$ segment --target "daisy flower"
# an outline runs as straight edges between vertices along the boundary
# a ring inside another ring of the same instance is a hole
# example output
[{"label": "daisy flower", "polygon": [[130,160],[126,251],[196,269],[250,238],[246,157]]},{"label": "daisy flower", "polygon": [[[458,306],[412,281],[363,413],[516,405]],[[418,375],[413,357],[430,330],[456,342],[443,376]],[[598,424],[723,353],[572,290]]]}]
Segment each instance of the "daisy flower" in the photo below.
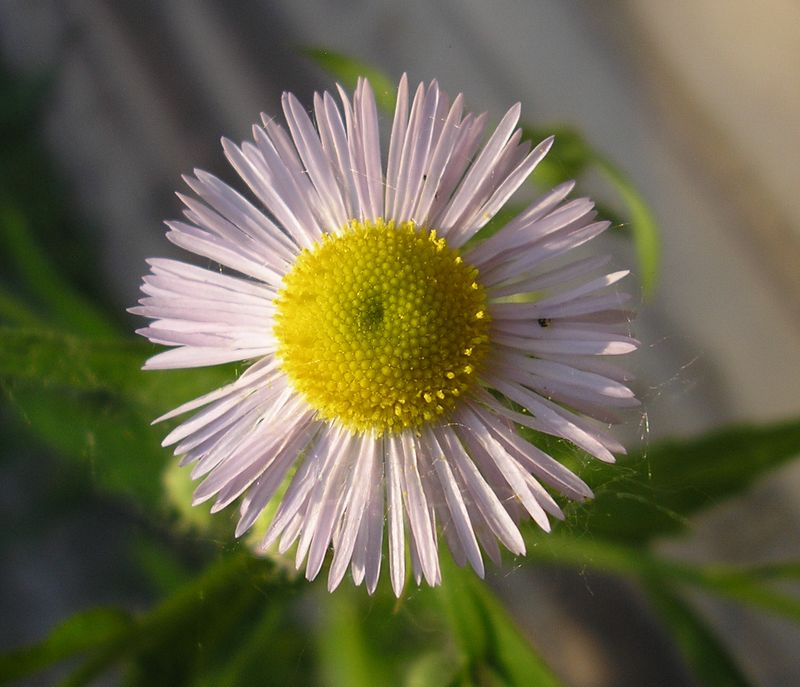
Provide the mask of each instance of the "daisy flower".
[{"label": "daisy flower", "polygon": [[386,546],[392,589],[400,596],[409,566],[417,582],[441,583],[438,538],[443,536],[455,560],[484,575],[483,554],[499,563],[501,545],[517,556],[526,551],[518,525],[528,517],[546,531],[563,512],[546,487],[576,501],[590,498],[592,492],[580,478],[518,434],[518,424],[568,441],[604,462],[625,450],[603,427],[616,420],[615,410],[637,404],[621,372],[600,357],[633,351],[624,296],[609,288],[628,272],[595,276],[607,257],[570,258],[573,251],[606,230],[589,199],[566,200],[574,184],[561,184],[531,204],[501,230],[481,242],[470,241],[505,204],[551,147],[552,137],[532,148],[521,139],[519,103],[508,111],[488,139],[483,138],[487,115],[464,114],[462,94],[451,101],[435,82],[418,85],[412,99],[405,76],[400,82],[384,166],[375,100],[369,82],[360,80],[352,98],[339,87],[340,105],[329,92],[314,96],[313,119],[292,93],[281,98],[286,127],[269,117],[253,129],[253,142],[222,141],[226,157],[249,189],[247,197],[204,170],[184,179],[195,195],[181,195],[186,221],[167,222],[169,241],[211,262],[211,269],[169,259],[151,259],[136,312],[153,321],[139,333],[155,343],[173,347],[148,359],[144,369],[187,368],[242,361],[250,364],[234,382],[174,409],[156,421],[194,412],[164,439],[202,481],[194,495],[195,505],[213,498],[212,512],[239,500],[238,537],[250,529],[271,501],[271,519],[259,547],[294,552],[297,567],[313,580],[331,551],[327,587],[335,589],[350,567],[353,581],[375,591]]}]

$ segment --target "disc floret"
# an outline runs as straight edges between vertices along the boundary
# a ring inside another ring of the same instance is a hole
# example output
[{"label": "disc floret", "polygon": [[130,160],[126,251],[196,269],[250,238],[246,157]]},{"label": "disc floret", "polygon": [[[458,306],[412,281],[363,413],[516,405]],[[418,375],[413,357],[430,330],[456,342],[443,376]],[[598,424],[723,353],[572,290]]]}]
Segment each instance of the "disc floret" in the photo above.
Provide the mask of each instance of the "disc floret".
[{"label": "disc floret", "polygon": [[478,270],[468,264],[432,230],[380,220],[352,222],[339,233],[325,235],[313,248],[302,251],[286,276],[276,299],[275,331],[281,365],[293,385],[323,419],[339,421],[352,431],[383,433],[415,428],[446,414],[473,384],[489,345],[489,320],[485,293],[478,281]]}]

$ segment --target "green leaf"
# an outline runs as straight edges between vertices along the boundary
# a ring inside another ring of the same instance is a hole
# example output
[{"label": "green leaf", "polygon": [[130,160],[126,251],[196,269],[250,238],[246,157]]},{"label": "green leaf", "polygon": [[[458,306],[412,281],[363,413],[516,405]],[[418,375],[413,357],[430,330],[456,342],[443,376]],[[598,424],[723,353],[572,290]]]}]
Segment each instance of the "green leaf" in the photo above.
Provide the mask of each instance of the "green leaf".
[{"label": "green leaf", "polygon": [[441,601],[452,633],[461,652],[465,684],[499,684],[524,687],[535,685],[539,687],[558,687],[561,683],[545,664],[522,634],[505,609],[492,594],[487,585],[470,571],[464,571],[456,567],[447,557],[442,557],[444,583],[434,591]]},{"label": "green leaf", "polygon": [[[265,662],[270,665],[269,675],[275,677],[276,684],[293,684],[293,679],[311,671],[299,669],[291,660],[284,667],[280,663],[292,655],[298,662],[307,647],[307,637],[294,630],[286,612],[294,598],[295,583],[268,562],[254,559],[249,552],[241,551],[224,556],[148,612],[135,616],[117,610],[97,609],[75,615],[58,627],[42,642],[0,655],[0,685],[35,674],[67,659],[78,660],[77,665],[61,684],[65,687],[88,685],[114,668],[124,674],[124,685],[180,685],[260,684],[263,679]],[[252,669],[247,678],[235,682],[244,667]],[[250,640],[258,639],[258,652]],[[206,682],[205,678],[212,675],[219,678]]]},{"label": "green leaf", "polygon": [[71,285],[61,278],[34,239],[26,217],[17,207],[6,202],[0,205],[0,238],[5,252],[14,265],[17,273],[26,288],[49,312],[58,324],[77,333],[99,337],[113,337],[119,332],[96,307],[73,289]]},{"label": "green leaf", "polygon": [[127,632],[131,626],[132,620],[127,613],[114,609],[97,608],[74,615],[55,628],[45,640],[37,644],[8,652],[0,655],[0,684],[6,684],[44,670],[57,663],[88,650],[114,641]]},{"label": "green leaf", "polygon": [[5,390],[8,397],[21,416],[22,420],[33,433],[62,454],[85,465],[95,484],[106,491],[134,499],[144,506],[153,506],[160,503],[162,494],[161,471],[170,454],[160,447],[160,438],[163,432],[150,426],[151,417],[119,401],[102,394],[81,394],[62,389],[48,389],[16,386]]},{"label": "green leaf", "polygon": [[396,99],[396,89],[395,82],[382,71],[366,63],[346,55],[322,48],[306,48],[303,53],[341,82],[344,87],[349,90],[354,90],[358,77],[367,77],[375,93],[377,105],[387,113],[393,113]]},{"label": "green leaf", "polygon": [[82,392],[100,392],[124,398],[150,413],[161,414],[172,407],[234,379],[231,366],[171,371],[145,372],[140,369],[146,357],[157,352],[155,347],[143,341],[131,339],[87,339],[59,331],[0,327],[0,345],[4,354],[0,357],[0,382],[18,382],[50,388],[64,388]]},{"label": "green leaf", "polygon": [[6,323],[14,325],[35,328],[41,328],[45,326],[43,321],[38,314],[33,311],[27,304],[4,289],[0,286],[0,323]]},{"label": "green leaf", "polygon": [[737,567],[714,564],[696,564],[671,560],[650,552],[641,546],[621,545],[600,539],[555,533],[544,534],[529,527],[525,533],[528,559],[554,565],[569,565],[577,567],[588,567],[639,579],[645,582],[669,586],[686,585],[762,609],[800,623],[800,599],[772,587],[775,578],[796,573],[798,564],[794,561],[784,566],[765,566]]},{"label": "green leaf", "polygon": [[705,687],[752,687],[752,683],[743,674],[734,659],[701,617],[685,601],[664,586],[651,584],[647,587],[650,598],[659,614],[671,631],[672,636],[686,660],[695,674]]},{"label": "green leaf", "polygon": [[159,372],[142,372],[141,364],[153,347],[143,343],[117,340],[105,341],[86,340],[62,332],[25,330],[0,327],[0,385],[30,430],[65,455],[85,463],[98,484],[104,489],[136,498],[148,505],[159,503],[162,491],[162,470],[171,455],[159,445],[166,428],[150,426],[154,417],[185,401],[233,379],[229,368]]},{"label": "green leaf", "polygon": [[147,345],[131,340],[123,342],[117,339],[95,340],[81,338],[58,330],[25,329],[10,327],[0,327],[0,344],[4,353],[0,358],[0,378],[42,383],[47,386],[60,386],[83,391],[105,391],[122,393],[135,391],[137,384],[132,377],[143,377],[139,369],[146,356]]},{"label": "green leaf", "polygon": [[581,474],[595,489],[596,499],[579,509],[576,515],[576,529],[613,540],[638,543],[656,536],[674,533],[684,528],[689,517],[705,507],[743,492],[759,477],[800,455],[800,419],[760,426],[736,426],[693,439],[662,442],[614,466],[591,463]]},{"label": "green leaf", "polygon": [[199,676],[198,687],[210,687],[239,685],[244,686],[261,684],[264,680],[264,665],[269,664],[270,681],[275,685],[308,684],[310,679],[301,679],[302,673],[311,674],[311,661],[291,661],[293,657],[300,657],[307,651],[308,638],[306,633],[291,625],[287,616],[287,598],[281,597],[257,605],[255,622],[241,629],[228,655],[224,657],[219,668],[215,670],[207,670]]}]

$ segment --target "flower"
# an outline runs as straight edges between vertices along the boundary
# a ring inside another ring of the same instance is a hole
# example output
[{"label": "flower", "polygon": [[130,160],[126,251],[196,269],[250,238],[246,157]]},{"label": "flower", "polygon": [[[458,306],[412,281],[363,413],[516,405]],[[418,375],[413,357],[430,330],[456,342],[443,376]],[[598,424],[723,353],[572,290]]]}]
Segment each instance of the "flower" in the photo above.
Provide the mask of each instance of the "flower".
[{"label": "flower", "polygon": [[386,532],[391,584],[399,597],[406,579],[406,543],[416,582],[440,583],[437,537],[443,535],[456,561],[484,574],[483,552],[499,563],[500,543],[517,556],[526,550],[518,525],[527,516],[549,532],[549,517],[563,518],[562,510],[543,484],[576,501],[593,495],[583,480],[517,433],[516,424],[564,439],[609,463],[624,448],[601,427],[617,418],[612,410],[638,404],[622,373],[597,357],[629,352],[638,345],[627,333],[626,296],[608,288],[628,272],[590,278],[608,258],[569,259],[573,250],[606,230],[589,199],[566,200],[574,184],[561,184],[531,204],[501,230],[479,243],[470,241],[503,206],[550,149],[552,137],[531,149],[518,130],[519,103],[510,109],[485,143],[480,143],[487,116],[463,113],[462,94],[451,102],[435,82],[419,85],[411,102],[406,77],[400,83],[384,172],[375,100],[369,82],[360,79],[352,99],[340,88],[341,110],[329,93],[314,96],[314,122],[292,93],[281,99],[288,130],[269,117],[253,129],[254,142],[222,142],[227,158],[252,192],[252,200],[200,169],[185,180],[197,197],[182,196],[187,222],[167,222],[169,241],[238,274],[231,274],[167,259],[151,259],[137,313],[154,320],[138,334],[173,348],[149,358],[144,369],[184,368],[253,360],[236,381],[174,409],[157,422],[198,410],[164,439],[202,481],[194,495],[195,504],[214,498],[213,512],[241,498],[236,537],[249,530],[271,501],[274,513],[260,547],[295,548],[296,565],[313,580],[332,548],[328,587],[334,590],[350,566],[354,582],[374,591],[379,578]]}]

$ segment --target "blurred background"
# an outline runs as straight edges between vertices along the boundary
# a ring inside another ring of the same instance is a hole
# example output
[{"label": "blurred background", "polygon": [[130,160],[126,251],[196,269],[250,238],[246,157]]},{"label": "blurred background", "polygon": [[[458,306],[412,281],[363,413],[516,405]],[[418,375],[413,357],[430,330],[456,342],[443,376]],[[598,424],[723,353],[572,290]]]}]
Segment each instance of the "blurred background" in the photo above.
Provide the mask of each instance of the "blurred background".
[{"label": "blurred background", "polygon": [[[615,2],[434,0],[301,2],[257,0],[0,0],[0,61],[7,113],[35,91],[35,116],[24,131],[5,131],[3,156],[22,141],[49,162],[52,179],[37,173],[28,180],[32,199],[64,205],[76,220],[67,233],[55,228],[43,237],[59,267],[130,330],[141,325],[123,312],[136,301],[145,257],[176,254],[163,237],[162,220],[179,214],[180,175],[197,167],[228,176],[218,137],[245,139],[261,111],[278,115],[280,92],[291,89],[307,104],[315,90],[331,89],[331,78],[303,53],[312,47],[348,54],[381,69],[396,80],[406,70],[412,82],[436,78],[449,93],[465,92],[469,109],[488,110],[494,122],[513,102],[522,101],[524,121],[539,128],[570,124],[627,174],[649,203],[661,228],[662,260],[656,290],[642,307],[634,329],[644,344],[634,364],[645,414],[628,429],[627,444],[644,446],[667,437],[690,437],[731,422],[767,422],[800,415],[800,78],[800,6],[793,0],[751,3],[722,0],[619,0]],[[146,525],[125,507],[90,488],[40,447],[10,429],[3,450],[0,516],[16,525],[2,535],[4,564],[0,570],[0,645],[13,646],[36,640],[66,614],[96,603],[146,604],[154,593],[131,563],[129,548]],[[558,674],[574,687],[695,684],[635,588],[595,573],[527,567],[494,581],[522,627]],[[701,513],[688,536],[666,539],[656,545],[678,559],[750,563],[800,557],[800,465],[796,462],[760,481],[742,497]],[[800,633],[796,625],[741,607],[699,596],[694,600],[755,683],[777,687],[800,684]],[[636,259],[628,244],[610,239],[619,264],[632,265]],[[53,506],[53,485],[73,479],[77,487]],[[609,195],[602,179],[588,179],[584,188]],[[89,246],[90,264],[77,258],[76,245]],[[6,408],[0,418],[9,429],[18,423]]]}]

